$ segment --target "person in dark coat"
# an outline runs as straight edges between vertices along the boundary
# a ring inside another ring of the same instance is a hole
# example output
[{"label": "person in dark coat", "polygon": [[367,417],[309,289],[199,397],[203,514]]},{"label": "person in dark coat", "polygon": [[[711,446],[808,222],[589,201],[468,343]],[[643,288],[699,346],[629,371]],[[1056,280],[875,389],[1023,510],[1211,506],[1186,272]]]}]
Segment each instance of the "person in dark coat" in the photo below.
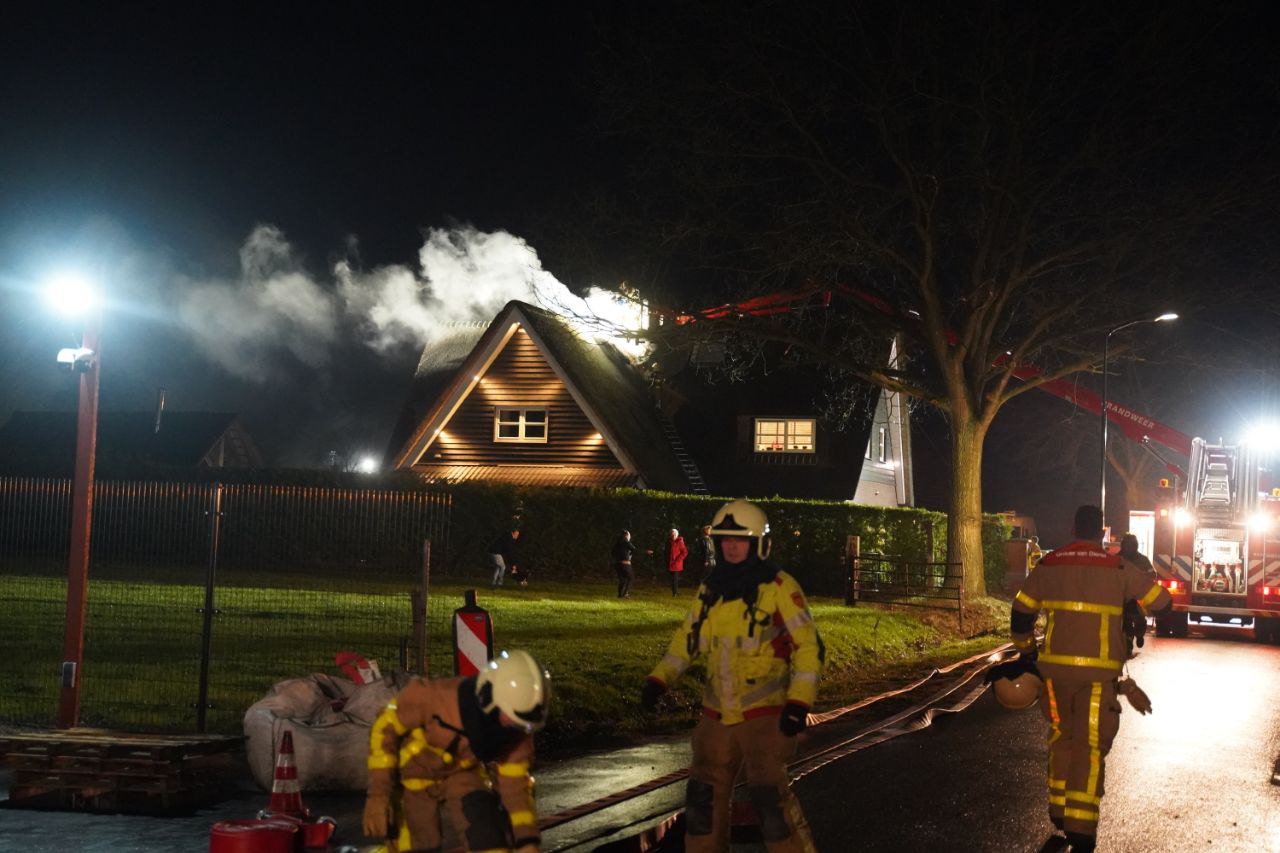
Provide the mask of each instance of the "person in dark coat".
[{"label": "person in dark coat", "polygon": [[689,552],[686,544],[676,528],[671,528],[667,554],[668,571],[670,576],[672,592],[673,597],[678,596],[680,579],[684,569],[684,561]]},{"label": "person in dark coat", "polygon": [[505,573],[509,568],[514,571],[515,557],[515,551],[520,532],[518,528],[512,527],[496,538],[487,551],[490,567],[493,571],[491,586],[495,588],[502,586]]},{"label": "person in dark coat", "polygon": [[611,556],[614,568],[618,578],[618,599],[629,597],[631,587],[635,577],[633,565],[633,557],[636,549],[631,540],[630,531],[623,530],[612,546]]},{"label": "person in dark coat", "polygon": [[1139,544],[1137,536],[1132,533],[1125,533],[1122,538],[1119,555],[1122,559],[1154,577],[1156,573],[1150,560],[1139,551]]},{"label": "person in dark coat", "polygon": [[706,524],[701,531],[698,555],[702,569],[702,575],[701,580],[705,580],[716,567],[716,558],[714,542],[710,536],[711,526]]}]

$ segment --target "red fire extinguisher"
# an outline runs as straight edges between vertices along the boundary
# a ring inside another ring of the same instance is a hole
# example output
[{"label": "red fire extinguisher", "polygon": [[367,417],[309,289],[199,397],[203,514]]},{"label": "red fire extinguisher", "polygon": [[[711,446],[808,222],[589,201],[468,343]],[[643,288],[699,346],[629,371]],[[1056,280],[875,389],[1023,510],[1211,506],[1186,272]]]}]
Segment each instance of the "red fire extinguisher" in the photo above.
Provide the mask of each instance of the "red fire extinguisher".
[{"label": "red fire extinguisher", "polygon": [[454,611],[452,626],[455,675],[464,677],[476,674],[493,658],[494,646],[492,621],[489,613],[477,604],[476,591],[471,589],[464,592],[465,604]]}]

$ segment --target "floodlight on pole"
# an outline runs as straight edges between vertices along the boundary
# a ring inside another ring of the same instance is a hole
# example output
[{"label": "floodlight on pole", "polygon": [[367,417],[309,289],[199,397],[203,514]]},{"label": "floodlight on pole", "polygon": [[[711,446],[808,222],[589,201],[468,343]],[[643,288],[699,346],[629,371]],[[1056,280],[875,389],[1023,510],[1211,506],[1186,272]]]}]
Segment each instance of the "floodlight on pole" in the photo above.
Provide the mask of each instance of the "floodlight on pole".
[{"label": "floodlight on pole", "polygon": [[43,290],[46,304],[56,314],[81,321],[81,347],[59,351],[55,363],[78,377],[79,392],[77,426],[77,446],[74,470],[64,645],[60,674],[60,691],[57,724],[61,729],[78,726],[83,675],[86,612],[95,463],[101,357],[100,326],[101,301],[98,290],[85,276],[73,273],[64,273],[51,278]]},{"label": "floodlight on pole", "polygon": [[360,473],[369,474],[377,473],[379,466],[378,460],[370,455],[366,455],[359,460],[356,467]]},{"label": "floodlight on pole", "polygon": [[86,318],[97,311],[100,301],[98,292],[90,280],[82,274],[74,272],[65,272],[53,276],[44,287],[44,299],[49,308],[60,316],[71,318]]},{"label": "floodlight on pole", "polygon": [[1104,339],[1104,347],[1102,363],[1102,389],[1100,414],[1101,426],[1100,471],[1100,501],[1099,506],[1102,513],[1104,528],[1106,524],[1106,453],[1108,433],[1108,414],[1107,397],[1109,341],[1113,334],[1137,325],[1172,321],[1178,319],[1178,313],[1166,312],[1153,318],[1135,320],[1120,325],[1108,331]]}]

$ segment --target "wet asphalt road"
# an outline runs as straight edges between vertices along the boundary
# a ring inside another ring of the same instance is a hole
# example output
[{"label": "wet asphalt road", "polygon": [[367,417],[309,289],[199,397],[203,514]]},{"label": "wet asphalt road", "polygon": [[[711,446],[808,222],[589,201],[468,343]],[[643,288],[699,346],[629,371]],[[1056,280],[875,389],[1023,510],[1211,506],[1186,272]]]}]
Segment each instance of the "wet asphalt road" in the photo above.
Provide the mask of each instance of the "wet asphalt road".
[{"label": "wet asphalt road", "polygon": [[[1125,704],[1120,731],[1109,757],[1098,849],[1108,851],[1280,851],[1280,787],[1270,782],[1280,751],[1280,648],[1255,644],[1247,633],[1233,637],[1177,639],[1150,638],[1129,672],[1151,696],[1155,712],[1143,718]],[[996,704],[988,692],[961,714],[941,717],[931,728],[859,752],[801,779],[796,786],[821,851],[1036,851],[1051,832],[1045,804],[1045,723],[1038,711],[1008,712]]]}]

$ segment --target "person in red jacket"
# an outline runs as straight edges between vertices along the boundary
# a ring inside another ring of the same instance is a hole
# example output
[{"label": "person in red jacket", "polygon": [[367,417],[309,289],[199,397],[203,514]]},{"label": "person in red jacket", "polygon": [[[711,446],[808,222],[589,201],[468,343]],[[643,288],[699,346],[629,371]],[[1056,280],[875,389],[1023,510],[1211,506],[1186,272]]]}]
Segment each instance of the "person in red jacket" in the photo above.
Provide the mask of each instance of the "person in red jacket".
[{"label": "person in red jacket", "polygon": [[671,527],[668,548],[668,570],[670,577],[673,597],[678,596],[679,592],[679,582],[684,569],[684,561],[688,554],[688,549],[684,540],[680,535],[678,529]]}]

